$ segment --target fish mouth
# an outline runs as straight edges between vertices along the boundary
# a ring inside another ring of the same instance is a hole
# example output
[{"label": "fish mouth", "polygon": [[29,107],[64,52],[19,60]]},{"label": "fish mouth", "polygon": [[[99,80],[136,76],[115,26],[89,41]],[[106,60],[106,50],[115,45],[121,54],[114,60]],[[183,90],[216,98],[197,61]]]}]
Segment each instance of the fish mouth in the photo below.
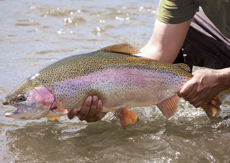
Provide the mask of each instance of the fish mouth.
[{"label": "fish mouth", "polygon": [[9,103],[8,102],[4,100],[3,103],[3,105],[9,105]]},{"label": "fish mouth", "polygon": [[4,105],[9,105],[10,104],[8,99],[4,99],[3,104]]},{"label": "fish mouth", "polygon": [[5,117],[9,117],[10,119],[13,115],[17,114],[20,114],[21,112],[21,110],[20,109],[16,109],[15,111],[7,113],[5,113]]},{"label": "fish mouth", "polygon": [[12,118],[17,117],[21,119],[25,119],[25,117],[19,117],[19,116],[28,112],[29,111],[25,108],[19,105],[10,105],[16,107],[17,109],[16,110],[11,112],[5,113],[5,117],[7,117]]}]

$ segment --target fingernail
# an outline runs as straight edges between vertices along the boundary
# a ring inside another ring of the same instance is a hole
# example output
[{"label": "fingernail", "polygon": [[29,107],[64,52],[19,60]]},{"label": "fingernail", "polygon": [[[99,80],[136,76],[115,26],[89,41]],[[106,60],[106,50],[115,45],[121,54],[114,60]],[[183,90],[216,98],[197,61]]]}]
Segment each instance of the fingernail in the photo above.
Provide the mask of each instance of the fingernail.
[{"label": "fingernail", "polygon": [[101,105],[102,103],[102,101],[100,100],[98,100],[98,105]]},{"label": "fingernail", "polygon": [[93,101],[95,102],[97,100],[97,96],[93,96]]},{"label": "fingernail", "polygon": [[86,100],[87,102],[91,102],[92,100],[92,96],[88,96]]},{"label": "fingernail", "polygon": [[73,109],[74,114],[77,114],[78,113],[78,109],[76,108]]}]

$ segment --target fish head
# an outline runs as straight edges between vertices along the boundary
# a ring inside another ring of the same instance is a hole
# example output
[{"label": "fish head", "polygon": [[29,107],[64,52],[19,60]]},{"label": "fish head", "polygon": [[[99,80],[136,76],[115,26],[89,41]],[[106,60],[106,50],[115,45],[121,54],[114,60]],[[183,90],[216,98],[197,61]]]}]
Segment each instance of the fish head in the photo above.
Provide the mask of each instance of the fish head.
[{"label": "fish head", "polygon": [[4,105],[9,105],[13,106],[17,108],[15,111],[7,113],[4,115],[7,117],[18,119],[22,119],[26,120],[33,119],[38,119],[44,117],[50,117],[50,116],[54,117],[58,117],[63,115],[63,114],[59,112],[57,113],[54,111],[56,107],[55,106],[55,99],[53,95],[46,87],[39,84],[29,79],[30,80],[27,80],[23,83],[17,88],[8,94],[6,98],[4,99],[3,104]]}]

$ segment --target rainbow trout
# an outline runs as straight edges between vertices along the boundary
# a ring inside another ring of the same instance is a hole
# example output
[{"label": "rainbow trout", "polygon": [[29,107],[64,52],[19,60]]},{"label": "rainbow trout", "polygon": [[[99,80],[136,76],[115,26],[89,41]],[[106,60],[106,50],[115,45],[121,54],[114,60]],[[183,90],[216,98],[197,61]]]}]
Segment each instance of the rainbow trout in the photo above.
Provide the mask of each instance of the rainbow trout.
[{"label": "rainbow trout", "polygon": [[[184,70],[185,65],[173,65],[157,61],[134,56],[131,54],[136,54],[140,52],[127,43],[123,43],[107,47],[97,51],[85,54],[71,56],[60,60],[47,66],[28,78],[18,87],[10,93],[5,99],[3,105],[12,105],[18,109],[4,115],[7,117],[25,119],[36,119],[44,117],[51,119],[54,117],[59,117],[67,114],[72,108],[80,108],[88,95],[97,95],[103,102],[103,112],[115,111],[119,111],[120,118],[122,127],[135,123],[137,119],[136,114],[128,110],[131,107],[157,105],[168,120],[176,113],[179,98],[176,94],[181,88],[193,75]],[[220,110],[219,106],[225,97],[226,93],[222,93],[219,99],[218,96],[202,107],[209,117],[217,115]]]}]

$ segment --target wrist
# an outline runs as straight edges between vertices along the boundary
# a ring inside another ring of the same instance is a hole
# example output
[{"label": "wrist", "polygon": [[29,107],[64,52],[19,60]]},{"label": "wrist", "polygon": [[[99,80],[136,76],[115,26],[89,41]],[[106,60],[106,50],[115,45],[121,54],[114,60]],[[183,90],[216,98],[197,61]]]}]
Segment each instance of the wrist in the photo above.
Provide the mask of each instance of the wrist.
[{"label": "wrist", "polygon": [[157,49],[154,45],[150,45],[148,44],[141,49],[140,50],[141,53],[137,54],[137,55],[142,57],[151,59],[155,60],[159,60],[159,58],[158,54],[160,54]]},{"label": "wrist", "polygon": [[137,55],[140,56],[151,59],[163,62],[169,63],[173,63],[173,60],[174,62],[176,56],[172,55],[165,54],[165,52],[160,48],[156,45],[155,44],[151,44],[149,43],[140,50],[142,52]]},{"label": "wrist", "polygon": [[224,69],[216,70],[218,73],[218,79],[219,83],[225,87],[226,89],[230,88],[230,68],[226,68]]}]

